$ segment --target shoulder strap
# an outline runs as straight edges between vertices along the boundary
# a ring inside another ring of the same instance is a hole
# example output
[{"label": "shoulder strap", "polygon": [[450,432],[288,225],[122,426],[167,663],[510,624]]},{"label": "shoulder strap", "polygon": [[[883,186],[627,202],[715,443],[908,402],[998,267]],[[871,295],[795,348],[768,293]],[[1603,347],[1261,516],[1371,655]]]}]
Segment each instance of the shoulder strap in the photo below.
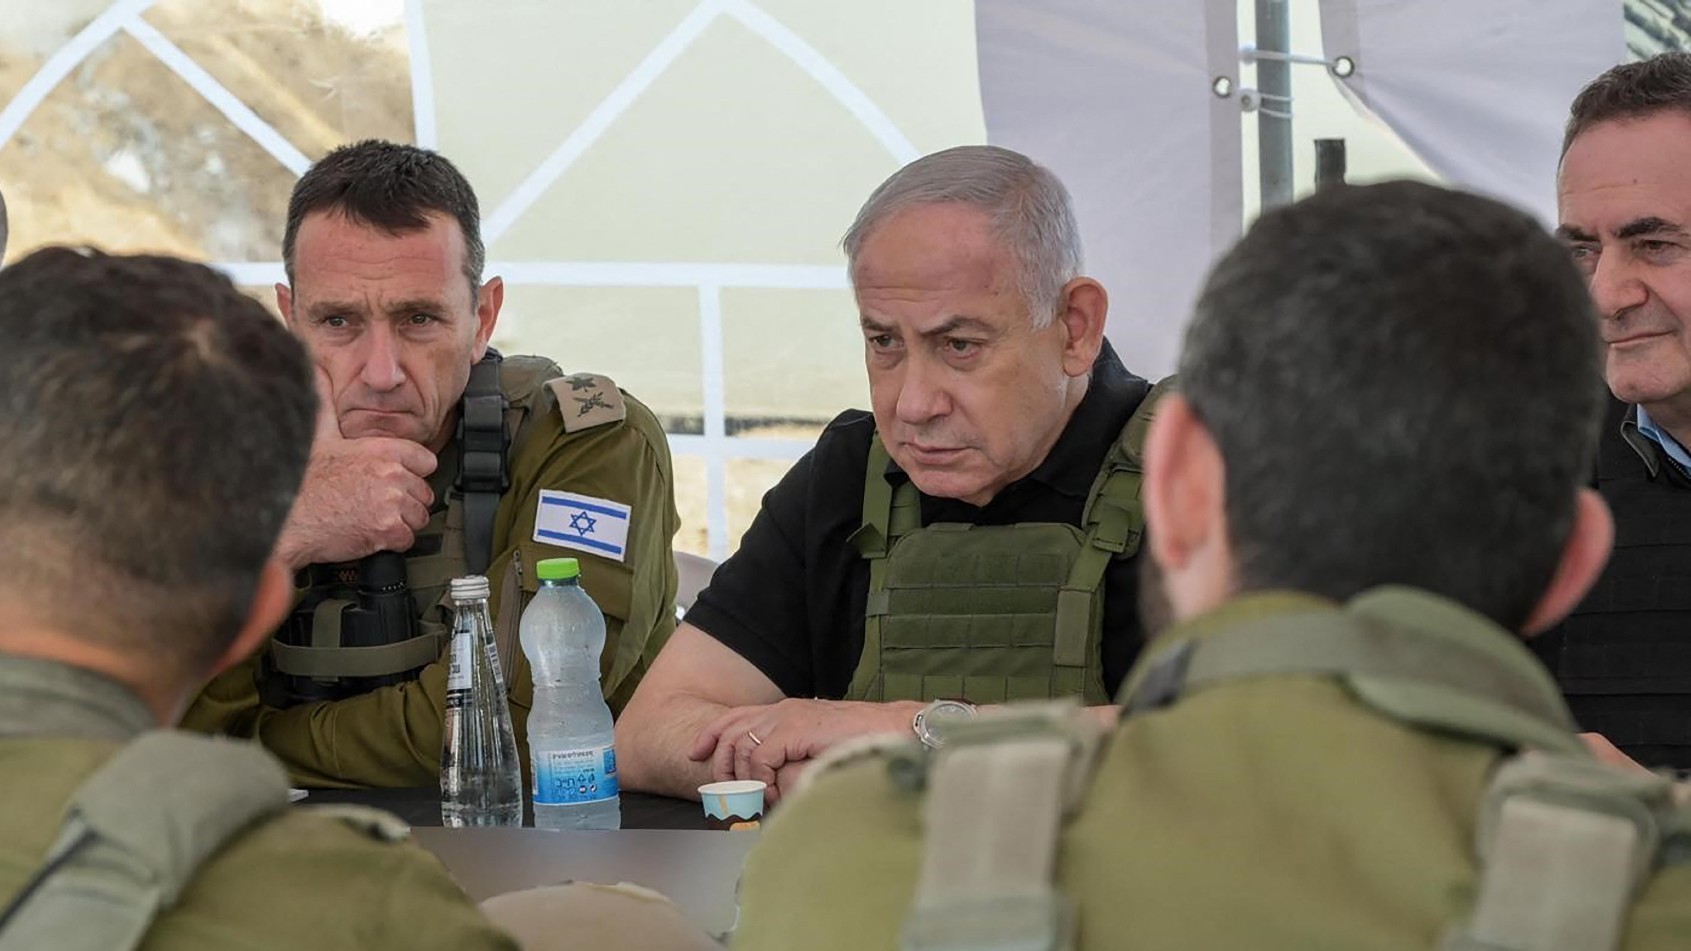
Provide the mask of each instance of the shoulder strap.
[{"label": "shoulder strap", "polygon": [[275,760],[254,745],[157,730],[133,740],[93,774],[73,794],[64,824],[43,864],[0,915],[0,951],[125,951],[141,944],[157,913],[172,906],[203,863],[229,840],[261,818],[287,806],[287,780]]},{"label": "shoulder strap", "polygon": [[1074,946],[1076,919],[1074,905],[1054,885],[1058,843],[1064,819],[1075,809],[1089,781],[1104,728],[1070,701],[985,711],[974,721],[956,726],[945,748],[932,756],[926,777],[927,796],[924,808],[925,843],[914,906],[900,936],[904,951],[1063,951]]},{"label": "shoulder strap", "polygon": [[1361,701],[1394,718],[1420,726],[1483,738],[1504,746],[1576,753],[1583,750],[1565,708],[1517,665],[1511,665],[1489,652],[1382,623],[1351,612],[1332,610],[1280,615],[1200,639],[1179,641],[1156,654],[1123,694],[1125,717],[1169,706],[1187,691],[1236,680],[1279,675],[1331,675],[1343,679]]},{"label": "shoulder strap", "polygon": [[1094,597],[1112,560],[1133,557],[1139,549],[1145,526],[1142,498],[1144,442],[1159,401],[1174,389],[1175,377],[1168,377],[1154,386],[1141,400],[1109,452],[1088,494],[1081,522],[1087,541],[1071,568],[1069,577],[1058,594],[1055,627],[1054,665],[1068,670],[1069,689],[1077,692],[1084,681],[1084,671],[1097,652],[1092,642]]},{"label": "shoulder strap", "polygon": [[[1100,553],[1095,556],[1083,556],[1087,573],[1102,577],[1104,563],[1114,557],[1131,557],[1136,553],[1143,536],[1144,524],[1141,494],[1145,442],[1158,406],[1165,396],[1175,391],[1176,378],[1171,376],[1154,385],[1137,406],[1109,451],[1088,493],[1082,522],[1088,536],[1088,550]],[[1077,575],[1083,569],[1077,564]]]},{"label": "shoulder strap", "polygon": [[496,349],[488,348],[483,359],[473,366],[462,400],[458,428],[460,463],[457,486],[463,497],[465,553],[469,574],[485,574],[492,558],[494,526],[500,499],[511,485],[507,458],[511,435],[505,423],[506,398],[500,386],[499,371],[502,358]]},{"label": "shoulder strap", "polygon": [[1478,897],[1471,920],[1444,935],[1441,951],[1610,951],[1619,947],[1633,897],[1656,863],[1660,844],[1668,834],[1678,834],[1682,813],[1675,807],[1671,781],[1662,776],[1607,767],[1586,756],[1526,752],[1503,763],[1487,791],[1478,830],[1477,852],[1481,868]]},{"label": "shoulder strap", "polygon": [[877,433],[872,434],[866,461],[865,480],[861,525],[850,539],[864,557],[873,560],[882,559],[897,538],[920,527],[919,495],[913,483],[906,479],[896,487],[886,478],[891,459]]},{"label": "shoulder strap", "polygon": [[871,682],[880,662],[881,624],[890,607],[886,589],[886,558],[896,539],[921,527],[919,492],[908,478],[895,488],[886,478],[891,459],[877,433],[872,435],[866,462],[862,518],[860,526],[848,539],[869,563],[870,574],[865,607],[865,641],[852,681],[853,685],[863,684],[868,691],[865,697],[851,699],[879,699],[879,685]]}]

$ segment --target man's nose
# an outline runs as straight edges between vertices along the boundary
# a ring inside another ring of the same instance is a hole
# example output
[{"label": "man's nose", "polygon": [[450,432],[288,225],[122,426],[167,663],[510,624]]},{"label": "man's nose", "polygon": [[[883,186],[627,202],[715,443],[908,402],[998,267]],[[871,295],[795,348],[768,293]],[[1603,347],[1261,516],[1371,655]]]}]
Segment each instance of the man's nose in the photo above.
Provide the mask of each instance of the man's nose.
[{"label": "man's nose", "polygon": [[1636,308],[1648,301],[1649,289],[1637,272],[1637,265],[1618,252],[1600,255],[1589,282],[1589,288],[1595,305],[1601,317],[1610,320]]},{"label": "man's nose", "polygon": [[905,359],[896,409],[898,421],[912,425],[921,425],[947,414],[951,408],[943,368],[925,357],[914,354]]},{"label": "man's nose", "polygon": [[393,329],[384,323],[376,322],[366,336],[367,346],[359,380],[374,392],[389,392],[401,386],[406,378],[400,362],[398,342]]}]

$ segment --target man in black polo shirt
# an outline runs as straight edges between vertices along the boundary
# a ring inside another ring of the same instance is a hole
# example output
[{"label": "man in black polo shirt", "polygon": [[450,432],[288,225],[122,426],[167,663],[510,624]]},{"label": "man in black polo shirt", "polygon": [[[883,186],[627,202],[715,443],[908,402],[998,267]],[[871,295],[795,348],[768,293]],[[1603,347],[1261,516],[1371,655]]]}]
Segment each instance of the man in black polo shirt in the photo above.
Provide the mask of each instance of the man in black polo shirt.
[{"label": "man in black polo shirt", "polygon": [[1140,538],[1138,440],[1150,386],[1127,371],[1103,337],[1108,299],[1099,283],[1081,275],[1080,243],[1068,195],[1054,175],[1019,154],[995,147],[962,147],[927,156],[896,173],[868,199],[844,241],[860,312],[874,413],[844,412],[768,496],[737,553],[720,567],[625,709],[617,728],[622,783],[629,788],[692,796],[700,782],[733,777],[765,780],[776,798],[808,760],[841,740],[872,733],[910,731],[937,744],[945,718],[972,715],[974,704],[1075,694],[1112,719],[1111,699],[1141,647],[1134,562]]},{"label": "man in black polo shirt", "polygon": [[1598,452],[1597,487],[1615,515],[1616,535],[1613,555],[1603,577],[1561,628],[1532,645],[1556,674],[1576,718],[1599,753],[1621,752],[1648,767],[1691,768],[1691,455],[1685,449],[1691,442],[1691,54],[1675,53],[1613,68],[1589,84],[1572,104],[1558,184],[1560,233],[1585,273],[1600,316],[1607,382],[1613,396]]}]

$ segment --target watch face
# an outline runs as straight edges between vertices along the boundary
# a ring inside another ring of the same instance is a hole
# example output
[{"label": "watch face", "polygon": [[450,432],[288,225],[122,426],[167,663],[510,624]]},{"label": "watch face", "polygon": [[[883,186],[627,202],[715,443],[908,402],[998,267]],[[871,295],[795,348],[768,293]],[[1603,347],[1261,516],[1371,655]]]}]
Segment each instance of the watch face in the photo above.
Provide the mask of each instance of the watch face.
[{"label": "watch face", "polygon": [[973,718],[975,714],[975,708],[968,703],[942,699],[930,703],[920,714],[921,725],[918,731],[919,737],[925,745],[936,749],[944,746],[948,730],[955,725]]},{"label": "watch face", "polygon": [[935,723],[951,720],[972,718],[975,712],[974,708],[969,704],[954,700],[942,700],[934,701],[929,707],[926,716],[929,721]]}]

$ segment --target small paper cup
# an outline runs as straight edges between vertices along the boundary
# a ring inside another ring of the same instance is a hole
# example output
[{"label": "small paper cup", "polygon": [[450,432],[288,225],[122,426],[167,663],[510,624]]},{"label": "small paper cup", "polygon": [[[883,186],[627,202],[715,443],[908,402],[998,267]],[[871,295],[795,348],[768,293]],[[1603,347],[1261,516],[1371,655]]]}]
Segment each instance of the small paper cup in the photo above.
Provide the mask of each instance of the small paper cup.
[{"label": "small paper cup", "polygon": [[705,784],[698,788],[708,827],[717,830],[757,829],[764,806],[765,782],[752,780],[735,780]]}]

